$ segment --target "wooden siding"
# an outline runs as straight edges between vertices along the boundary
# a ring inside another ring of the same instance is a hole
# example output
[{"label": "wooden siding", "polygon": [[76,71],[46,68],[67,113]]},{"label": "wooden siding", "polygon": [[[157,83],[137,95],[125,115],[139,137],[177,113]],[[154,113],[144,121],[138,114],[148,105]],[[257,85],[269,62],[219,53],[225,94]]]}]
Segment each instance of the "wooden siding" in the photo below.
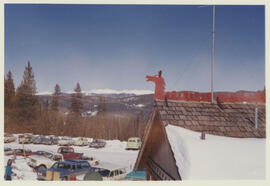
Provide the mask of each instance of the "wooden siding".
[{"label": "wooden siding", "polygon": [[[141,160],[138,165],[138,168],[145,168],[149,174],[148,179],[150,175],[153,180],[181,180],[181,178],[178,172],[178,167],[177,169],[176,164],[173,153],[171,150],[169,143],[166,136],[164,127],[160,121],[160,117],[159,114],[156,114],[153,120],[153,121],[149,135],[145,145],[143,154],[142,155]],[[155,169],[152,168],[155,167]]]}]

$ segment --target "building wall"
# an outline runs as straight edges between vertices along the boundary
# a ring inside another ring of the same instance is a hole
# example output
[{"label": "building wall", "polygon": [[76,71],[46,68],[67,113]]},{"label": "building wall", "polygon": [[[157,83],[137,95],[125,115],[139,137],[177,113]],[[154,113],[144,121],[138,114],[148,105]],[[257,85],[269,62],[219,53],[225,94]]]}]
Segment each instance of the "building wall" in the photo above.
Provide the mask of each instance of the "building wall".
[{"label": "building wall", "polygon": [[144,150],[141,161],[139,164],[139,168],[145,168],[147,171],[148,175],[148,179],[150,179],[150,175],[152,180],[181,180],[178,170],[175,163],[175,160],[165,133],[165,130],[160,120],[159,114],[156,114],[156,117],[154,118],[148,138],[147,143]]}]

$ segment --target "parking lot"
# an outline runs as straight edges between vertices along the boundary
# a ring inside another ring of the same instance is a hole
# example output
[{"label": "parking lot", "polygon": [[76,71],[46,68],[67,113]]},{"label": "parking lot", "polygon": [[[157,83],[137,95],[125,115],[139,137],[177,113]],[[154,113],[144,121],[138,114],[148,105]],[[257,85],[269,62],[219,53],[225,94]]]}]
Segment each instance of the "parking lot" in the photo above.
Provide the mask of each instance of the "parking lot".
[{"label": "parking lot", "polygon": [[[83,153],[84,156],[91,157],[98,161],[100,164],[105,165],[107,164],[111,165],[115,165],[115,167],[121,167],[126,169],[127,173],[132,170],[136,160],[138,154],[138,150],[125,150],[127,142],[116,140],[107,140],[105,147],[101,148],[91,148],[87,145],[88,146],[72,146],[76,153]],[[27,159],[22,156],[16,156],[15,162],[12,164],[14,168],[13,167],[13,171],[18,175],[14,177],[13,176],[13,180],[37,180],[37,174],[32,168],[27,165]],[[57,153],[58,145],[54,145],[32,144],[24,144],[25,149],[29,149],[33,152],[40,151],[49,151],[47,152]],[[4,147],[14,149],[22,149],[23,144],[18,144],[18,138],[15,142],[5,143]],[[13,158],[13,155],[5,155],[4,160],[5,166],[8,159]],[[93,140],[90,138],[87,139],[91,142]],[[18,134],[14,135],[18,137]],[[75,139],[77,138],[72,138]]]}]

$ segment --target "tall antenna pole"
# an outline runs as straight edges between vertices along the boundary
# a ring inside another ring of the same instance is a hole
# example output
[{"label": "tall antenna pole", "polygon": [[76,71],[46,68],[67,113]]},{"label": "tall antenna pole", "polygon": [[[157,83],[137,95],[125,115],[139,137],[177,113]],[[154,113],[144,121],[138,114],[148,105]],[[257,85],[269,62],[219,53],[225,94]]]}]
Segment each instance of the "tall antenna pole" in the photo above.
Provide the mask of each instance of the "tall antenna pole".
[{"label": "tall antenna pole", "polygon": [[213,16],[212,25],[213,23],[212,30],[212,50],[211,65],[211,101],[213,104],[214,100],[213,86],[214,80],[213,81],[214,76],[213,78],[214,74],[214,44],[215,28],[215,5],[213,5]]}]

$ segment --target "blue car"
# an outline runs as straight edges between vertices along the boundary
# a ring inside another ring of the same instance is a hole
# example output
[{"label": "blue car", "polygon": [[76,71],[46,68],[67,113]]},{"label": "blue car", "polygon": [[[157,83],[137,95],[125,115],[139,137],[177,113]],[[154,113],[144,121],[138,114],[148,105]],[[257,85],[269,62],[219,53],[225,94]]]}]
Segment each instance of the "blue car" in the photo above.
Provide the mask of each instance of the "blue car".
[{"label": "blue car", "polygon": [[53,180],[76,180],[76,176],[79,175],[84,174],[92,170],[92,168],[89,163],[88,161],[82,160],[67,160],[65,161],[60,161],[53,164],[51,168],[39,171],[37,174],[38,178],[36,179],[41,180],[48,180],[46,181]]},{"label": "blue car", "polygon": [[137,171],[133,171],[129,173],[125,176],[125,180],[140,181],[148,180],[147,179],[147,174],[145,170],[143,169],[138,169]]}]

